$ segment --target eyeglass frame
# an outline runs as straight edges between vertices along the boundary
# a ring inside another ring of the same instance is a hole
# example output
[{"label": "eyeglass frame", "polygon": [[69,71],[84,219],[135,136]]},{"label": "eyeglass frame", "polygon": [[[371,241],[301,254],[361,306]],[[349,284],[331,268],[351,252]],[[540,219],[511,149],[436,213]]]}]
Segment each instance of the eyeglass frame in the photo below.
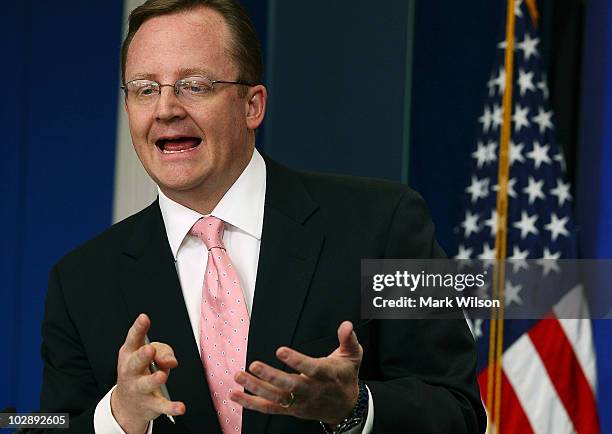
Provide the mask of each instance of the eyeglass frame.
[{"label": "eyeglass frame", "polygon": [[156,96],[161,96],[161,89],[164,87],[170,87],[174,88],[174,95],[177,96],[181,95],[181,91],[179,86],[178,86],[180,82],[185,82],[190,78],[203,78],[209,81],[211,85],[213,92],[214,90],[214,84],[224,84],[241,85],[250,87],[258,85],[255,83],[250,83],[242,81],[213,80],[206,76],[202,75],[192,75],[178,80],[173,84],[166,84],[157,82],[157,81],[144,78],[137,78],[124,83],[120,88],[124,91],[126,102],[128,99],[128,84],[135,81],[148,81],[155,84],[159,87],[159,91]]}]

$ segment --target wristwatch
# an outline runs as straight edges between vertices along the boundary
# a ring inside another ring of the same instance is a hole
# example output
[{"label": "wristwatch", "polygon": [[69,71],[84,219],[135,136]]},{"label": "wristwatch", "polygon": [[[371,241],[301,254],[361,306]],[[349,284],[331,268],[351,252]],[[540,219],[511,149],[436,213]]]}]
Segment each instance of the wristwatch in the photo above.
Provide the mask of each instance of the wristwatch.
[{"label": "wristwatch", "polygon": [[356,404],[349,416],[337,425],[334,427],[329,427],[326,423],[320,422],[323,429],[326,434],[340,434],[345,433],[354,428],[362,424],[366,418],[369,402],[369,393],[365,383],[359,380],[359,392]]}]

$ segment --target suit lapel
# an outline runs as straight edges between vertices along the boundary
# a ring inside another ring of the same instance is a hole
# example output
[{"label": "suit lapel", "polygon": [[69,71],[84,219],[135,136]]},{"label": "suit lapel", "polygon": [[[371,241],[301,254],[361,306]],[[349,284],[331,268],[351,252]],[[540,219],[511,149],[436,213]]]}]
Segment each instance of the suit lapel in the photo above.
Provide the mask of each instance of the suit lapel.
[{"label": "suit lapel", "polygon": [[[282,368],[282,364],[274,355],[279,346],[292,344],[294,332],[301,312],[320,253],[323,242],[323,234],[304,225],[306,221],[317,209],[316,203],[312,200],[298,179],[288,171],[270,160],[266,159],[267,168],[266,197],[263,228],[254,300],[250,326],[247,356],[247,368],[252,361],[259,360],[278,368]],[[265,432],[269,416],[246,410],[243,414],[243,434],[261,434]]]},{"label": "suit lapel", "polygon": [[202,427],[217,427],[216,431],[207,430],[207,432],[221,432],[212,402],[184,301],[173,258],[168,242],[157,200],[144,213],[142,224],[138,225],[136,230],[124,249],[121,266],[120,284],[124,295],[130,316],[130,324],[142,311],[151,318],[151,327],[148,334],[150,340],[167,343],[172,347],[179,362],[179,367],[171,372],[167,385],[171,399],[184,402],[187,410],[185,415],[177,418],[176,429],[164,432],[196,433],[202,432]]}]

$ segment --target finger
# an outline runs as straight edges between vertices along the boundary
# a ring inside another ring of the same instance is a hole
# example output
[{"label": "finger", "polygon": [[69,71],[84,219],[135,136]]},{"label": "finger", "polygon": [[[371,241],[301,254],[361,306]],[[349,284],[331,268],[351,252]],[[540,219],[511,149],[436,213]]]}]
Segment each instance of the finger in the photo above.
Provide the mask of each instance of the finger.
[{"label": "finger", "polygon": [[306,377],[298,374],[291,374],[272,367],[264,363],[257,361],[251,363],[249,370],[251,373],[260,379],[271,384],[276,387],[286,392],[293,392],[303,394],[307,393]]},{"label": "finger", "polygon": [[162,397],[155,397],[150,401],[150,405],[154,411],[158,414],[166,414],[174,416],[179,416],[185,414],[186,411],[186,407],[184,403],[180,401],[169,401]]},{"label": "finger", "polygon": [[164,371],[159,371],[152,374],[143,375],[136,380],[136,389],[138,393],[145,394],[150,394],[155,392],[159,390],[161,385],[167,381],[168,376]]},{"label": "finger", "polygon": [[144,343],[145,336],[150,326],[150,320],[146,314],[141,313],[136,319],[133,324],[130,328],[126,337],[124,344],[125,348],[130,351],[135,351],[143,345]]},{"label": "finger", "polygon": [[131,375],[140,375],[149,367],[149,363],[154,359],[155,355],[155,349],[152,345],[149,344],[141,346],[138,350],[133,352],[129,357],[126,364],[126,372]]},{"label": "finger", "polygon": [[166,344],[158,342],[152,342],[151,344],[155,349],[155,355],[154,360],[156,364],[161,370],[168,371],[169,369],[173,369],[178,366],[178,362],[174,354],[173,348]]},{"label": "finger", "polygon": [[320,359],[316,359],[305,355],[288,347],[280,347],[277,351],[277,358],[282,361],[293,369],[309,377],[316,378],[325,376],[326,372],[322,364]]},{"label": "finger", "polygon": [[[160,413],[168,414],[178,416],[185,413],[185,404],[179,401],[169,401],[162,393],[161,389],[159,387],[152,392],[153,396],[162,400],[158,402],[168,410],[160,411]],[[173,407],[168,408],[167,405],[171,405]]]},{"label": "finger", "polygon": [[235,375],[235,381],[249,391],[255,395],[277,404],[285,403],[290,400],[290,394],[269,383],[258,378],[248,373],[240,372]]},{"label": "finger", "polygon": [[356,335],[354,332],[352,323],[349,321],[344,321],[338,328],[339,351],[344,354],[349,356],[354,355],[359,356],[361,349]]},{"label": "finger", "polygon": [[247,394],[241,391],[233,391],[230,395],[230,399],[245,408],[267,414],[291,414],[290,408],[284,408],[275,403],[260,397]]}]

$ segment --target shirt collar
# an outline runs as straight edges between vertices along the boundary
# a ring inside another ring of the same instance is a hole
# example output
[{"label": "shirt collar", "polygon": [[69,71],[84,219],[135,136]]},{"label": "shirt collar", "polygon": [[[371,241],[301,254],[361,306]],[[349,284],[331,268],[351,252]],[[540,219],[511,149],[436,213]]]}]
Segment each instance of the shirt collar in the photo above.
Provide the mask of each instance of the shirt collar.
[{"label": "shirt collar", "polygon": [[[249,163],[239,177],[222,198],[214,209],[211,214],[232,226],[260,240],[262,232],[265,194],[266,186],[266,166],[263,158],[255,148]],[[176,259],[179,248],[191,228],[203,215],[168,198],[158,187],[159,203],[166,231],[173,256]]]}]

